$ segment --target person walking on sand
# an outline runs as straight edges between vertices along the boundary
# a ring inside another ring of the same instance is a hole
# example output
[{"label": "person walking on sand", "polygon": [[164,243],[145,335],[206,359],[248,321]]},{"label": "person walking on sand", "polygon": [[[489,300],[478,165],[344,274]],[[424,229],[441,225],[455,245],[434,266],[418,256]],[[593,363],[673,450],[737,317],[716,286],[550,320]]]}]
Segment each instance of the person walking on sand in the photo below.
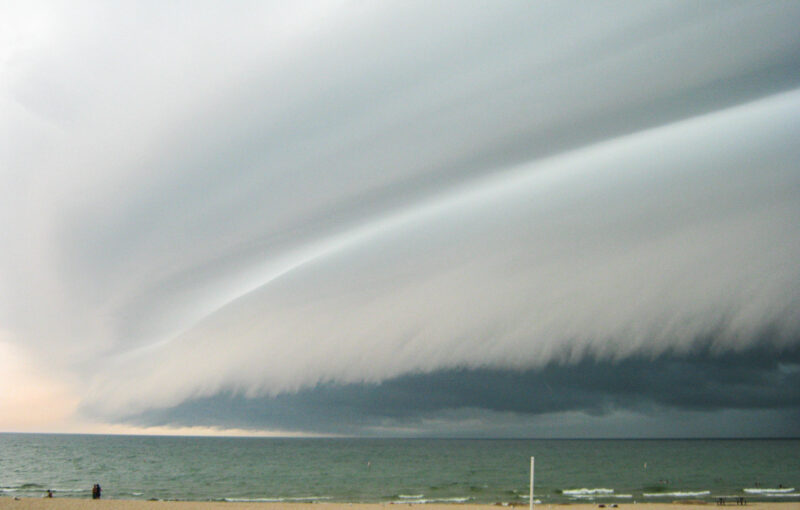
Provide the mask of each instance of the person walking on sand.
[{"label": "person walking on sand", "polygon": [[100,499],[101,495],[101,488],[99,484],[94,484],[93,488],[92,489],[92,499]]}]

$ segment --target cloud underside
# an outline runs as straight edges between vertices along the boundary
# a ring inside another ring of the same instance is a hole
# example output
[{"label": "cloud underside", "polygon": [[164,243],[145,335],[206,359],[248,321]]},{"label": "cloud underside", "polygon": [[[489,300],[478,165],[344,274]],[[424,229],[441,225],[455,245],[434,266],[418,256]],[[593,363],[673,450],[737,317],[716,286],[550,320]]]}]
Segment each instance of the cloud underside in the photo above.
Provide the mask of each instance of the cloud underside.
[{"label": "cloud underside", "polygon": [[[617,362],[589,360],[567,365],[552,364],[537,370],[453,369],[403,375],[380,383],[337,384],[326,383],[294,393],[271,397],[249,398],[241,394],[225,392],[215,396],[190,400],[168,409],[152,410],[122,419],[128,423],[149,426],[176,426],[196,424],[226,428],[296,430],[317,434],[450,436],[481,435],[493,436],[562,437],[634,436],[638,437],[748,435],[796,436],[800,431],[800,348],[778,351],[758,348],[722,355],[712,354],[707,348],[683,355],[667,355],[654,359],[636,357]],[[772,422],[765,427],[762,419]]]}]

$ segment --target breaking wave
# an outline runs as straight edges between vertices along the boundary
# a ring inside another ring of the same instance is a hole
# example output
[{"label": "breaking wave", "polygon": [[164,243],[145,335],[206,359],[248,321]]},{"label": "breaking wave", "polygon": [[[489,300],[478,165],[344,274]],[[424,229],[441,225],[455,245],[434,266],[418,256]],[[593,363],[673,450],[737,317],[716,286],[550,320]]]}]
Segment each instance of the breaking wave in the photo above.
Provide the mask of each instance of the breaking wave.
[{"label": "breaking wave", "polygon": [[643,496],[646,497],[696,497],[710,496],[711,492],[707,490],[702,491],[688,491],[684,492],[680,491],[673,492],[653,493],[644,493]]},{"label": "breaking wave", "polygon": [[268,502],[272,503],[287,502],[310,502],[328,500],[333,498],[329,496],[309,496],[307,497],[284,497],[262,498],[223,498],[222,500],[226,502]]},{"label": "breaking wave", "polygon": [[614,493],[614,489],[602,488],[594,488],[590,489],[586,488],[579,489],[573,489],[563,490],[562,493],[567,496],[579,497],[583,496],[606,495]]},{"label": "breaking wave", "polygon": [[784,494],[792,493],[796,490],[793,488],[746,488],[742,490],[746,493],[753,494],[767,495]]},{"label": "breaking wave", "polygon": [[406,499],[394,501],[390,502],[390,504],[419,504],[442,503],[464,503],[469,501],[474,498],[468,497],[452,497],[450,498],[443,498],[421,499]]}]

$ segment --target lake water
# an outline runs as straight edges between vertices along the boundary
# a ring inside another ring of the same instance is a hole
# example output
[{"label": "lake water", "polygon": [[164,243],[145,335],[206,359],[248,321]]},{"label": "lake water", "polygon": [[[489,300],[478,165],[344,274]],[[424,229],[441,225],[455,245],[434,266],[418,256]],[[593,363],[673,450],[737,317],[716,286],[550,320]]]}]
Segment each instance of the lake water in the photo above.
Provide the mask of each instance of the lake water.
[{"label": "lake water", "polygon": [[749,500],[800,501],[800,440],[513,440],[220,438],[14,434],[0,434],[0,496],[35,497],[52,488],[56,497],[89,497],[93,483],[102,484],[103,497],[125,499],[287,501],[527,503],[528,499],[531,455],[535,457],[535,499],[545,503],[583,501],[624,503],[686,499],[713,499],[719,496],[746,496]]}]

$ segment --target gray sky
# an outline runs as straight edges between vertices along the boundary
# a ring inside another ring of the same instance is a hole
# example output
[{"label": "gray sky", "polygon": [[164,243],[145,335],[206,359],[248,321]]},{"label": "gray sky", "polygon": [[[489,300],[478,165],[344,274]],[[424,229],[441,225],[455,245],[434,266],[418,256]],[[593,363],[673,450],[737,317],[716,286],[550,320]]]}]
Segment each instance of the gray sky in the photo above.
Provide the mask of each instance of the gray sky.
[{"label": "gray sky", "polygon": [[201,430],[366,435],[576,436],[800,435],[800,110],[800,4],[789,2],[205,2],[203,3],[9,2],[0,4],[0,358],[0,430],[94,431]]}]

